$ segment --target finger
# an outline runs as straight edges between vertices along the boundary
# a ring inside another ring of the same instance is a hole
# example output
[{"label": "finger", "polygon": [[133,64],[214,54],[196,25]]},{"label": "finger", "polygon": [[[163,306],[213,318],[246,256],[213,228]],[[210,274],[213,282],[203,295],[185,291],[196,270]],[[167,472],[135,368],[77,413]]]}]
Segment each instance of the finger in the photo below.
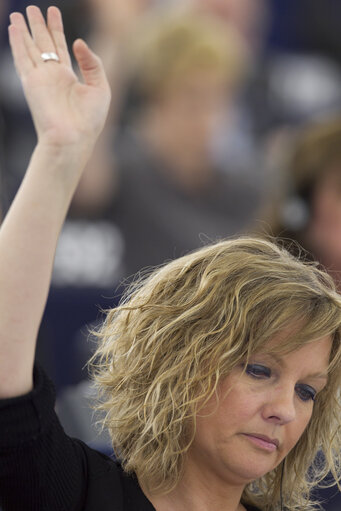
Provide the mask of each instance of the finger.
[{"label": "finger", "polygon": [[64,31],[62,17],[60,10],[56,7],[49,7],[47,13],[48,28],[54,43],[56,49],[61,61],[66,64],[71,66],[71,60],[67,46]]},{"label": "finger", "polygon": [[[24,17],[21,13],[15,12],[10,15],[10,20],[13,27],[10,31],[12,33],[11,37],[12,43],[16,47],[14,48],[17,60],[20,56],[20,67],[16,67],[18,68],[19,75],[24,68],[30,69],[30,60],[33,66],[35,62],[34,54],[34,50],[32,51],[33,42]],[[25,57],[27,60],[26,65],[24,61]],[[17,66],[18,61],[15,61],[16,65]]]},{"label": "finger", "polygon": [[77,39],[73,45],[73,50],[74,54],[79,66],[81,73],[86,84],[92,86],[102,88],[109,88],[109,87],[104,70],[101,60],[97,56],[96,54],[92,52],[85,42],[81,39]]},{"label": "finger", "polygon": [[46,52],[56,52],[56,49],[53,40],[49,31],[47,27],[43,16],[39,8],[32,5],[26,8],[27,16],[28,20],[34,43],[36,50],[34,54],[35,59],[38,53],[39,57],[37,63],[41,61],[41,53]]},{"label": "finger", "polygon": [[34,64],[38,64],[41,60],[40,53],[35,44],[32,38],[26,23],[24,16],[20,13],[15,12],[10,15],[10,19],[12,24],[21,32],[28,54]]},{"label": "finger", "polygon": [[23,76],[28,73],[34,68],[34,64],[28,51],[26,44],[25,44],[23,32],[15,24],[11,24],[8,28],[9,34],[9,40],[14,61],[17,72],[19,76]]}]

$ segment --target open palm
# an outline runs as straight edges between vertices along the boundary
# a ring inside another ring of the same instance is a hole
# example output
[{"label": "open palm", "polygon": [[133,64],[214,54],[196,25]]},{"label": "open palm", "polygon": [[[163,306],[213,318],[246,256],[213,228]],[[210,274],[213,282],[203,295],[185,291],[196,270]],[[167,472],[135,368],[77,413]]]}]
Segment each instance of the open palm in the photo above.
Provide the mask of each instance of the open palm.
[{"label": "open palm", "polygon": [[[80,82],[71,65],[71,61],[65,39],[60,11],[55,7],[49,7],[46,23],[38,7],[31,6],[26,9],[30,30],[27,26],[24,17],[19,13],[12,13],[9,31],[10,42],[15,63],[31,112],[39,140],[52,145],[62,145],[76,143],[81,140],[90,143],[95,140],[104,124],[110,101],[110,89],[100,60],[87,46],[83,40],[77,40],[72,47],[85,83]],[[60,62],[52,61],[44,62],[41,56],[42,52],[54,52],[59,56]]]}]

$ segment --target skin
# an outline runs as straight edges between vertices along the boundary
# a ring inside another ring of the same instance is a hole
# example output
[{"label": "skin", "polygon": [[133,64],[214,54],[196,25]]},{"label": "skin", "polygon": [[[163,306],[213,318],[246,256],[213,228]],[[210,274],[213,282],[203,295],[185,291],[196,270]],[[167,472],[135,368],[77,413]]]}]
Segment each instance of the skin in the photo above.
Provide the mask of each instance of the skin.
[{"label": "skin", "polygon": [[341,171],[340,162],[326,171],[318,183],[312,198],[312,219],[307,231],[306,237],[309,245],[313,247],[320,259],[328,267],[339,272],[341,268]]},{"label": "skin", "polygon": [[[73,51],[83,78],[81,83],[71,68],[70,58],[65,42],[60,12],[54,7],[49,8],[46,23],[38,7],[30,6],[27,10],[30,33],[22,14],[12,13],[9,34],[14,59],[35,124],[38,141],[22,185],[0,230],[0,398],[18,397],[32,389],[32,371],[36,337],[47,296],[56,242],[69,205],[87,161],[105,121],[110,99],[110,90],[100,61],[80,39],[73,44]],[[309,421],[313,406],[312,402],[303,401],[297,394],[297,384],[308,384],[320,390],[324,383],[324,379],[309,376],[308,372],[326,372],[331,341],[327,337],[282,359],[282,364],[271,362],[273,374],[270,378],[243,372],[240,368],[219,384],[220,404],[212,400],[198,418],[197,434],[186,463],[184,478],[172,494],[157,500],[150,498],[157,511],[185,511],[234,511],[243,509],[240,503],[241,492],[247,482],[273,468],[289,451],[298,440]],[[249,438],[256,433],[278,438],[279,444],[278,450],[266,451]],[[43,62],[40,56],[42,51],[55,51],[60,56],[60,62]],[[253,360],[253,364],[263,364],[264,355],[261,360]]]},{"label": "skin", "polygon": [[[326,376],[331,347],[331,338],[326,336],[284,356],[274,358],[270,355],[261,353],[252,357],[245,373],[242,367],[238,367],[219,384],[217,393],[219,401],[215,395],[198,414],[196,436],[187,457],[184,476],[177,488],[170,494],[157,500],[150,499],[158,511],[165,511],[190,509],[194,511],[235,511],[244,509],[240,502],[242,493],[246,485],[275,468],[296,444],[307,426],[313,411],[313,394],[321,391],[326,383]],[[256,435],[264,435],[278,442],[278,447],[258,440]]]},{"label": "skin", "polygon": [[[32,373],[36,339],[48,292],[57,240],[70,203],[82,173],[105,122],[110,100],[110,89],[100,60],[80,38],[73,43],[73,52],[83,79],[81,81],[71,67],[71,59],[66,45],[61,14],[56,7],[48,8],[46,22],[41,12],[36,6],[29,6],[26,10],[28,25],[22,13],[12,13],[10,17],[9,38],[15,65],[33,118],[38,140],[24,179],[0,230],[0,398],[10,398],[26,393],[32,388]],[[61,62],[43,62],[41,52],[57,52]]]},{"label": "skin", "polygon": [[181,189],[186,189],[190,192],[205,188],[212,178],[212,166],[210,148],[210,141],[221,119],[222,112],[228,107],[229,95],[226,78],[221,71],[213,69],[194,69],[181,77],[171,80],[163,94],[155,99],[151,107],[147,109],[140,121],[139,128],[142,136],[146,142],[160,158],[169,164],[159,168],[161,171],[168,172],[169,179],[175,181]]}]

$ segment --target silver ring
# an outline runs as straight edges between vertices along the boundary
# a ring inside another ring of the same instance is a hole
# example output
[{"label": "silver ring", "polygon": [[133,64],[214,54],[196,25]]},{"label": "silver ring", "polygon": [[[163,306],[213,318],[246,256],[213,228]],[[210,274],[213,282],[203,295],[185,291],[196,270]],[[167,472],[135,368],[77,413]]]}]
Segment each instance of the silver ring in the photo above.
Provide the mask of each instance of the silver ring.
[{"label": "silver ring", "polygon": [[59,62],[60,62],[60,59],[58,55],[54,52],[45,52],[41,54],[41,57],[44,62],[52,61]]}]

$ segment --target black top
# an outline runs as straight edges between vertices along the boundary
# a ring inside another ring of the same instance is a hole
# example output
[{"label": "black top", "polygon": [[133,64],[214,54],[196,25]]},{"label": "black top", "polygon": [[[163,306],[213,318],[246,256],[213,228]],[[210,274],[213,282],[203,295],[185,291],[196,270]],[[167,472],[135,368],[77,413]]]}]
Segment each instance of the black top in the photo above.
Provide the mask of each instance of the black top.
[{"label": "black top", "polygon": [[[4,511],[156,511],[143,493],[135,476],[126,475],[118,462],[90,448],[81,441],[68,437],[63,430],[54,410],[55,394],[53,385],[42,370],[36,369],[34,377],[35,385],[33,391],[24,396],[0,401],[0,504]],[[249,506],[248,511],[254,511]]]}]

